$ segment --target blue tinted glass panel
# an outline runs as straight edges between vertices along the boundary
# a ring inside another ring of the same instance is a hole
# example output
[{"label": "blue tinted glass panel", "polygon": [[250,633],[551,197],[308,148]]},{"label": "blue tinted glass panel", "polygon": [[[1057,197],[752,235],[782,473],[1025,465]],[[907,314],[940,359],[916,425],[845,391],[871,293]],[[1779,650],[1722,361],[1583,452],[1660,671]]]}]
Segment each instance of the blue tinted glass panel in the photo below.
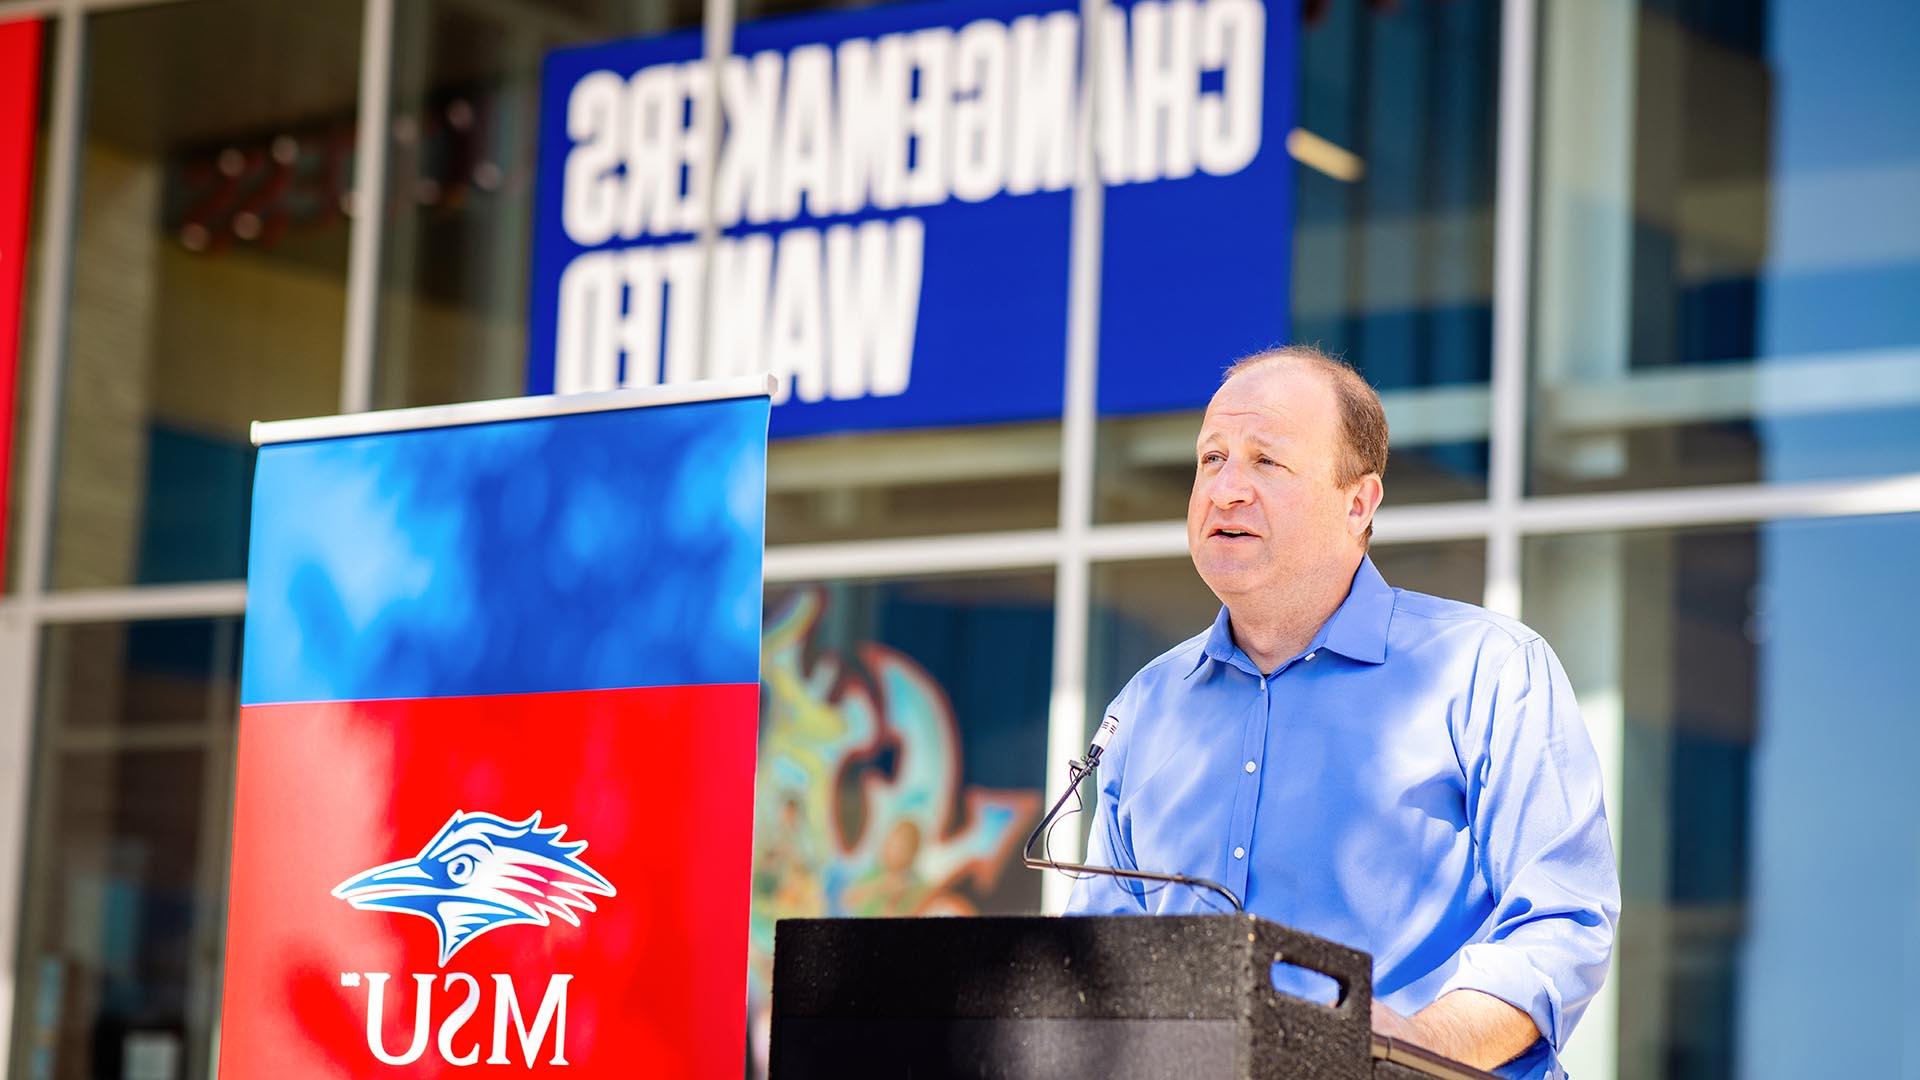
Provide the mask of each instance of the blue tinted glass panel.
[{"label": "blue tinted glass panel", "polygon": [[[1676,1080],[1700,1078],[1901,1075],[1911,1062],[1909,988],[1920,973],[1913,918],[1920,892],[1910,853],[1920,849],[1920,789],[1908,775],[1920,754],[1920,731],[1912,722],[1920,681],[1912,663],[1912,604],[1920,569],[1888,554],[1920,548],[1920,514],[1698,530],[1595,534],[1534,539],[1525,546],[1525,618],[1552,642],[1574,681],[1588,723],[1603,746],[1619,737],[1618,798],[1610,809],[1619,834],[1625,909],[1612,979],[1618,988],[1618,1075]],[[1845,1030],[1859,1038],[1825,1038],[1812,1033]]]},{"label": "blue tinted glass panel", "polygon": [[1707,0],[1648,0],[1635,8],[1567,2],[1548,5],[1543,33],[1535,343],[1533,487],[1542,493],[1708,483],[1814,480],[1904,472],[1920,468],[1920,225],[1920,9],[1905,0],[1864,0],[1839,10],[1818,0],[1723,3]]}]

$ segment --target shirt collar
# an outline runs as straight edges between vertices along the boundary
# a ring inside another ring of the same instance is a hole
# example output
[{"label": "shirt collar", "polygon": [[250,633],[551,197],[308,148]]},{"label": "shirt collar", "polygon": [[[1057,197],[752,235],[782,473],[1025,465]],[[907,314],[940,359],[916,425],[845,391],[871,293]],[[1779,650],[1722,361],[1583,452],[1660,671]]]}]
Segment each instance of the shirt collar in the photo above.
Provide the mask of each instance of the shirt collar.
[{"label": "shirt collar", "polygon": [[1203,648],[1195,660],[1193,667],[1185,673],[1189,678],[1204,663],[1210,659],[1221,663],[1234,664],[1237,657],[1241,655],[1231,636],[1229,611],[1223,604],[1207,634]]},{"label": "shirt collar", "polygon": [[1369,557],[1365,556],[1356,572],[1347,597],[1322,630],[1323,646],[1356,661],[1375,664],[1383,663],[1386,657],[1388,631],[1395,604],[1394,591],[1384,580]]},{"label": "shirt collar", "polygon": [[[1366,555],[1355,573],[1347,596],[1317,634],[1308,651],[1325,648],[1357,661],[1373,664],[1383,663],[1386,657],[1387,635],[1395,600],[1393,591]],[[1252,669],[1232,639],[1229,610],[1223,605],[1206,636],[1204,646],[1187,675],[1191,676],[1207,659]]]}]

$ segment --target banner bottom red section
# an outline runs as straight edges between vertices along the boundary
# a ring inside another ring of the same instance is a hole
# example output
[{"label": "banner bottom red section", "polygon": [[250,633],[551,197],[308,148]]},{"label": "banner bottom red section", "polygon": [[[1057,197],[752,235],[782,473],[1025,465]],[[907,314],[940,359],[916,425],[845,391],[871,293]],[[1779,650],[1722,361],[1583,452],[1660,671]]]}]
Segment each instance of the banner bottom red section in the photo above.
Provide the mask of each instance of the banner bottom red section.
[{"label": "banner bottom red section", "polygon": [[474,697],[250,706],[242,709],[220,1062],[222,1080],[545,1073],[585,1077],[739,1077],[745,1043],[745,977],[758,686],[721,685]]}]

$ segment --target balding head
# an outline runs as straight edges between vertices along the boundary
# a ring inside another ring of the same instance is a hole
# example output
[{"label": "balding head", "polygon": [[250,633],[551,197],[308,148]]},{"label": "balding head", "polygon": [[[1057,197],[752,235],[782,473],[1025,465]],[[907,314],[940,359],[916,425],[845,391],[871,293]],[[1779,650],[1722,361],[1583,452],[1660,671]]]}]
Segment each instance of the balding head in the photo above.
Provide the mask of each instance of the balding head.
[{"label": "balding head", "polygon": [[1240,359],[1227,368],[1222,379],[1223,386],[1237,376],[1279,364],[1296,365],[1324,376],[1334,395],[1338,411],[1342,452],[1335,464],[1334,483],[1345,488],[1370,473],[1384,477],[1388,456],[1388,425],[1380,397],[1352,366],[1309,345],[1292,345],[1263,352]]}]

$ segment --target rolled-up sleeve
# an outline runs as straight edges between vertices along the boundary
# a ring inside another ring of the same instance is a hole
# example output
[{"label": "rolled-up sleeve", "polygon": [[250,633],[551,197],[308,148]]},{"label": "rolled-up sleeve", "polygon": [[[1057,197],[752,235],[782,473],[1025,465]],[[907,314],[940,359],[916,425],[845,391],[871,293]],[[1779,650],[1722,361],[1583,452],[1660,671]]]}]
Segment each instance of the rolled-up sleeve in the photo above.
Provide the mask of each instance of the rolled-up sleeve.
[{"label": "rolled-up sleeve", "polygon": [[1490,692],[1475,702],[1460,746],[1467,768],[1469,821],[1478,863],[1495,903],[1486,939],[1463,947],[1441,993],[1470,988],[1497,997],[1528,1013],[1557,1054],[1601,986],[1609,970],[1619,910],[1618,875],[1604,807],[1604,779],[1564,670],[1544,640],[1536,638],[1519,646],[1502,664]]}]

